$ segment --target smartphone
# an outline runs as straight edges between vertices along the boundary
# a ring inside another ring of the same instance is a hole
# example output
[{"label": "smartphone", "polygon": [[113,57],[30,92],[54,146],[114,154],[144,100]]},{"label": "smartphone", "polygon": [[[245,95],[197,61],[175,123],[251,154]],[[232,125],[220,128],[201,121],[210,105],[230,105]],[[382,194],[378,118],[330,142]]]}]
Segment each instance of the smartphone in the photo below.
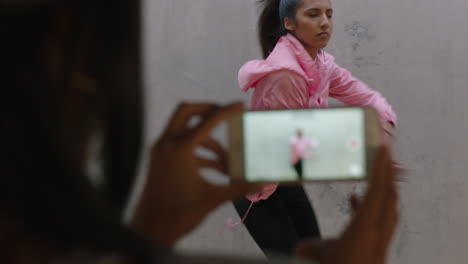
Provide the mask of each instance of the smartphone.
[{"label": "smartphone", "polygon": [[380,124],[377,112],[371,108],[349,107],[339,108],[260,111],[246,111],[234,117],[229,120],[229,171],[231,179],[252,182],[288,182],[361,180],[366,179],[373,164],[377,150],[381,144],[382,138]]}]

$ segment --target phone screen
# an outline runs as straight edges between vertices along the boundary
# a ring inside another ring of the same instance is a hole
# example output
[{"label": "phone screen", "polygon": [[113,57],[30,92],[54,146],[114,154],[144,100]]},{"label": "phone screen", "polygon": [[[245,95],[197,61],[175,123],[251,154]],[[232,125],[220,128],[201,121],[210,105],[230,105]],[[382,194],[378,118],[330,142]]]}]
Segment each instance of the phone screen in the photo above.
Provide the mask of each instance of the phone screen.
[{"label": "phone screen", "polygon": [[332,109],[282,110],[276,111],[252,111],[243,113],[244,155],[244,172],[246,180],[251,182],[272,181],[284,182],[291,181],[335,180],[362,179],[366,177],[366,157],[365,108],[336,108]]}]

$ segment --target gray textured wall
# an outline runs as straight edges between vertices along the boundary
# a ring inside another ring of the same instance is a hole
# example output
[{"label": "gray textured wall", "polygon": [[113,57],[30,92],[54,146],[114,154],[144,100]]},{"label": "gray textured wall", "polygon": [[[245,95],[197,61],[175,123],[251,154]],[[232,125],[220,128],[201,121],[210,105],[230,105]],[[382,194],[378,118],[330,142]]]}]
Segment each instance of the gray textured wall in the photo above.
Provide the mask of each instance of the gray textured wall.
[{"label": "gray textured wall", "polygon": [[[468,146],[468,105],[465,101],[468,97],[468,30],[467,1],[461,0],[434,1],[404,0],[385,1],[381,0],[335,0],[335,34],[328,50],[335,55],[339,64],[346,67],[376,90],[381,91],[393,105],[400,118],[396,145],[397,157],[409,169],[408,182],[401,184],[402,219],[390,259],[392,263],[426,264],[431,263],[465,263],[468,256],[468,157],[466,153]],[[260,57],[256,39],[256,0],[150,0],[145,3],[145,55],[147,97],[147,143],[154,141],[177,102],[181,100],[207,100],[222,102],[249,98],[238,90],[236,79],[238,69],[245,61]],[[192,234],[178,244],[179,250],[253,256],[262,256],[243,226],[221,233],[225,218],[236,216],[231,204],[227,204],[216,211]],[[347,184],[334,185],[308,185],[307,190],[319,215],[320,224],[326,236],[336,235],[347,221],[348,211],[346,197],[349,192],[363,187]]]}]

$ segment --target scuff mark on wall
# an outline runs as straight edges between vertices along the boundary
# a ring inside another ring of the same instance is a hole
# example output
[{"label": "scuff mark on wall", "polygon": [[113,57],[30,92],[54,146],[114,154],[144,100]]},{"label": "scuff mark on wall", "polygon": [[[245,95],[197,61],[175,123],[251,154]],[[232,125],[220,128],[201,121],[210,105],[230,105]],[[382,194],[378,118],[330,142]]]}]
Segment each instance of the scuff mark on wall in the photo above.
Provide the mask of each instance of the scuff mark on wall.
[{"label": "scuff mark on wall", "polygon": [[352,47],[355,52],[360,46],[361,48],[362,44],[366,42],[370,42],[376,39],[376,37],[374,34],[370,33],[370,26],[369,24],[365,24],[358,21],[354,21],[350,24],[345,25],[345,32],[351,37],[352,41]]}]

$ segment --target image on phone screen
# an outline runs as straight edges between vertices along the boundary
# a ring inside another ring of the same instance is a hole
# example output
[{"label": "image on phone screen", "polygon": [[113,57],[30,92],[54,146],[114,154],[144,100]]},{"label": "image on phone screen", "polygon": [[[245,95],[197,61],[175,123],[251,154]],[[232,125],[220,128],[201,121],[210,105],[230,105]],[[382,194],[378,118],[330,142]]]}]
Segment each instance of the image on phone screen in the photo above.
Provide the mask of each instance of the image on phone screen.
[{"label": "image on phone screen", "polygon": [[251,182],[266,181],[333,180],[361,179],[366,177],[365,113],[363,108],[335,108],[337,109],[303,110],[259,111],[244,112],[243,117],[244,171],[246,180]]}]

